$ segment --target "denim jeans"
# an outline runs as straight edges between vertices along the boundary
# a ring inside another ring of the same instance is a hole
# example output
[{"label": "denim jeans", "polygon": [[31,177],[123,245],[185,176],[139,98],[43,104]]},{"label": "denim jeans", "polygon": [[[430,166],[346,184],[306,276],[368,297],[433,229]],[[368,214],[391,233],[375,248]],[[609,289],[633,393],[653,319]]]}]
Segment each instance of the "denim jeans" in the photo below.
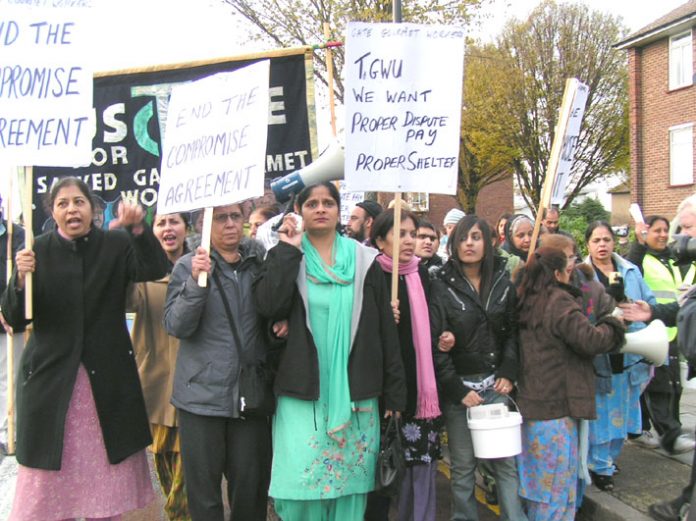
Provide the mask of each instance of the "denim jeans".
[{"label": "denim jeans", "polygon": [[[475,476],[476,462],[471,435],[467,420],[467,408],[462,405],[455,405],[450,403],[445,406],[445,416],[448,435],[448,443],[451,461],[452,521],[478,521],[477,504],[474,493],[475,489]],[[518,494],[519,483],[515,458],[488,459],[497,483],[499,500],[501,508],[501,521],[526,521],[527,518],[522,508],[522,502]],[[488,389],[481,394],[486,404],[507,402],[507,397]]]}]

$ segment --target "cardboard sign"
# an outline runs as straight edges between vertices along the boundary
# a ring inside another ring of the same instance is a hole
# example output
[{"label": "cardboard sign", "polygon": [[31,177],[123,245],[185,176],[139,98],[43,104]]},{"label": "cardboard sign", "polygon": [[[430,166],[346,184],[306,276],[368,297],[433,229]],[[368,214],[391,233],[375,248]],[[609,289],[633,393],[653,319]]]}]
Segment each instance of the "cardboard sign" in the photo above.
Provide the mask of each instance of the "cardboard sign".
[{"label": "cardboard sign", "polygon": [[574,91],[573,100],[568,117],[568,123],[563,136],[563,142],[558,161],[558,166],[554,185],[552,195],[551,203],[560,206],[564,203],[565,197],[565,190],[571,177],[571,169],[574,162],[575,152],[580,134],[581,125],[589,90],[588,86],[581,83],[577,80],[573,79],[573,83]]},{"label": "cardboard sign", "polygon": [[92,72],[87,66],[86,53],[90,46],[87,14],[84,9],[58,9],[39,7],[2,6],[0,13],[0,158],[4,164],[13,164],[18,166],[41,165],[79,166],[89,163],[91,156],[91,144],[94,127],[92,104],[93,87]]},{"label": "cardboard sign", "polygon": [[457,184],[463,69],[464,31],[456,27],[409,24],[382,24],[350,23],[347,28],[345,69],[346,73],[345,178],[348,189],[353,191],[422,192],[456,194]]},{"label": "cardboard sign", "polygon": [[216,207],[263,195],[264,167],[266,147],[270,61],[264,60],[233,72],[221,73],[193,82],[176,86],[172,91],[165,134],[157,212],[163,214],[186,211],[204,207]]}]

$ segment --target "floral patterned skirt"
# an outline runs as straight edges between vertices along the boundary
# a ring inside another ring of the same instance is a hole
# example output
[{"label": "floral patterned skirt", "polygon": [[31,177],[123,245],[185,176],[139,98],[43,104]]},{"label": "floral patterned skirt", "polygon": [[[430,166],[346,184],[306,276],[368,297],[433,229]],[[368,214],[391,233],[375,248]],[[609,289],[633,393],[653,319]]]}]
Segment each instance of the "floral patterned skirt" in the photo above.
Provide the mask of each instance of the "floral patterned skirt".
[{"label": "floral patterned skirt", "polygon": [[84,517],[93,518],[111,517],[121,513],[143,507],[155,499],[144,449],[115,465],[109,464],[89,379],[86,370],[80,365],[66,417],[61,470],[53,471],[19,466],[13,509],[9,521],[45,521],[71,519]]},{"label": "floral patterned skirt", "polygon": [[577,421],[569,417],[545,421],[526,420],[522,427],[522,452],[518,459],[518,465],[520,484],[520,496],[529,501],[528,515],[530,520],[573,520],[575,515],[576,496],[578,475],[578,430]]},{"label": "floral patterned skirt", "polygon": [[273,461],[269,495],[274,498],[302,500],[326,500],[354,494],[364,494],[374,489],[374,477],[379,440],[378,401],[374,398],[356,403],[349,425],[342,431],[340,442],[327,434],[328,404],[321,398],[315,402],[280,396],[273,422]]},{"label": "floral patterned skirt", "polygon": [[407,465],[412,465],[421,463],[428,464],[441,458],[441,453],[440,432],[442,425],[442,421],[441,417],[433,419],[417,419],[412,416],[404,415],[401,429],[402,435],[402,443],[405,454],[405,458]]}]

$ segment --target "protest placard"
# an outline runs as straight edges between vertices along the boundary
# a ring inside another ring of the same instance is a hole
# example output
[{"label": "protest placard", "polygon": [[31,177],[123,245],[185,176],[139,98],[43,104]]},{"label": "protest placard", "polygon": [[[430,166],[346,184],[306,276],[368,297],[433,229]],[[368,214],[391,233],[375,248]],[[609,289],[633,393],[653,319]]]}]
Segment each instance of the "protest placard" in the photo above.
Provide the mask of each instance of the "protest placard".
[{"label": "protest placard", "polygon": [[349,189],[355,191],[425,192],[455,194],[457,186],[458,159],[463,71],[464,30],[456,27],[409,24],[382,24],[350,23],[347,28],[345,68],[346,72],[345,179]]},{"label": "protest placard", "polygon": [[338,181],[338,187],[341,198],[340,220],[342,224],[346,225],[349,223],[350,215],[356,204],[363,201],[365,196],[364,192],[352,192],[347,189],[344,181]]},{"label": "protest placard", "polygon": [[559,206],[563,204],[565,199],[565,190],[571,177],[571,169],[573,165],[575,157],[575,152],[580,134],[580,130],[586,103],[589,92],[589,88],[576,79],[572,79],[573,99],[568,116],[567,125],[563,137],[562,147],[560,153],[555,181],[552,194],[551,203]]},{"label": "protest placard", "polygon": [[165,214],[234,203],[262,195],[265,169],[270,61],[263,60],[233,72],[221,73],[193,82],[175,87],[172,91],[165,132],[157,213]]},{"label": "protest placard", "polygon": [[3,163],[18,165],[48,165],[77,166],[89,163],[91,156],[91,144],[94,126],[92,103],[93,85],[92,72],[86,64],[89,45],[89,29],[85,9],[59,9],[40,7],[3,6],[0,15],[0,156]]}]

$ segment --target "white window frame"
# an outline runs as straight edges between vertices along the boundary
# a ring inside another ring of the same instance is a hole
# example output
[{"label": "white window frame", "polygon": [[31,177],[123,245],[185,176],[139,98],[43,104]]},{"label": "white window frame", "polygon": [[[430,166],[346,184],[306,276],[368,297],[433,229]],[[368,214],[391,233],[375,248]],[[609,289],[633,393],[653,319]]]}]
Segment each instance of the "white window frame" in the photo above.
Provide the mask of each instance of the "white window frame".
[{"label": "white window frame", "polygon": [[[670,185],[677,186],[693,184],[694,180],[694,132],[693,134],[694,123],[689,123],[670,127],[668,132],[669,140],[669,157]],[[689,136],[682,138],[685,141],[676,145],[684,148],[674,150],[675,144],[675,137]]]},{"label": "white window frame", "polygon": [[[669,90],[673,90],[692,85],[693,81],[693,34],[691,30],[670,37],[669,42]],[[684,41],[675,44],[676,40],[684,39]]]}]

